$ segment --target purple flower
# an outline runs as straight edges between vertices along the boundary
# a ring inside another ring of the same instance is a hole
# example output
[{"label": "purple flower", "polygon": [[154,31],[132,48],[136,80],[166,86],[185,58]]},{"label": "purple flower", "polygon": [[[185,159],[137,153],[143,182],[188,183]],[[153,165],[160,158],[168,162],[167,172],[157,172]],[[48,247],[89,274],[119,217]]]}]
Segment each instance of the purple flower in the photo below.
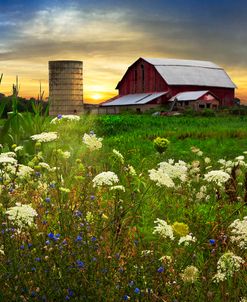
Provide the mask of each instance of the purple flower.
[{"label": "purple flower", "polygon": [[123,298],[124,301],[128,301],[130,299],[128,295],[124,295]]},{"label": "purple flower", "polygon": [[23,246],[22,244],[20,247],[21,250],[24,250],[25,248],[24,244]]},{"label": "purple flower", "polygon": [[45,200],[48,204],[51,200],[50,197],[46,197]]},{"label": "purple flower", "polygon": [[48,236],[50,239],[54,239],[55,237],[53,233],[51,231],[48,235]]},{"label": "purple flower", "polygon": [[91,195],[90,198],[91,200],[95,200],[95,196],[93,195]]},{"label": "purple flower", "polygon": [[62,115],[60,114],[58,114],[57,118],[60,119],[62,118]]},{"label": "purple flower", "polygon": [[134,285],[134,281],[130,281],[128,285],[131,287]]},{"label": "purple flower", "polygon": [[95,242],[97,239],[94,235],[91,239],[92,242]]}]

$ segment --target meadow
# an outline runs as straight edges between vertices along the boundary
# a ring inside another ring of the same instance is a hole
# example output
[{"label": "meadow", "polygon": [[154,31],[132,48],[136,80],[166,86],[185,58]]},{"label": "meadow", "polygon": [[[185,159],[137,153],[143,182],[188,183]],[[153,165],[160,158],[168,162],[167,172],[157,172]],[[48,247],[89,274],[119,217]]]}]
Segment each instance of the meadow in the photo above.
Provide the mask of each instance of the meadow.
[{"label": "meadow", "polygon": [[8,120],[1,120],[0,155],[0,301],[164,301],[171,302],[214,301],[247,301],[246,249],[247,245],[247,116],[203,117],[154,117],[146,115],[86,116],[59,116],[54,119],[42,115],[39,109],[34,107],[36,114],[19,114],[17,108],[13,111]]}]

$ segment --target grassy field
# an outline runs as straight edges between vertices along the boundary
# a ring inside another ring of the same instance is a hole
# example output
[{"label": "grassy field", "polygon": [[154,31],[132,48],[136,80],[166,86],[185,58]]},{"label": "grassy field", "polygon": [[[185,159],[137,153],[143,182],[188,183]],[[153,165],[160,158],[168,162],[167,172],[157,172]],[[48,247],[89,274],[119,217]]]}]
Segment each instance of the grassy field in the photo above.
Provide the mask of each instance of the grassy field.
[{"label": "grassy field", "polygon": [[[246,154],[247,148],[247,117],[153,117],[144,115],[84,116],[77,120],[69,120],[63,117],[50,124],[50,118],[40,119],[38,113],[35,119],[30,119],[33,128],[28,128],[27,118],[20,119],[17,127],[8,127],[8,135],[3,135],[0,159],[0,220],[2,227],[0,238],[0,301],[163,301],[174,302],[191,301],[247,301],[246,253],[247,247],[247,168]],[[154,148],[153,140],[158,137],[166,138],[171,142],[161,154]],[[47,131],[38,138],[29,136]]]}]

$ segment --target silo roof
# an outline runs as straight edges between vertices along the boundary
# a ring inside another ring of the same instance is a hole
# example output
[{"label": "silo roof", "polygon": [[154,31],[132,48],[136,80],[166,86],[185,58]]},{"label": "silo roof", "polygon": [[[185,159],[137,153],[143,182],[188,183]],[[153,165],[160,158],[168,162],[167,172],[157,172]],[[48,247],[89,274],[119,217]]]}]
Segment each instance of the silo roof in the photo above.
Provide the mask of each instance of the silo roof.
[{"label": "silo roof", "polygon": [[153,65],[158,72],[167,83],[169,85],[181,85],[202,86],[217,87],[232,88],[236,88],[236,86],[224,70],[224,69],[213,63],[208,61],[189,60],[171,59],[147,58],[142,58],[147,62]]}]

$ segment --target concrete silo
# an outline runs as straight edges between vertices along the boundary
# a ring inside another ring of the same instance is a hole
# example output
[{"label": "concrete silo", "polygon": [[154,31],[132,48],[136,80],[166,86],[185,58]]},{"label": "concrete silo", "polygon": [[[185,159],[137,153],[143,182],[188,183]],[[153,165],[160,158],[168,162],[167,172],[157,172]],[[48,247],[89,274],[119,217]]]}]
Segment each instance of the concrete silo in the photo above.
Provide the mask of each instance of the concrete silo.
[{"label": "concrete silo", "polygon": [[79,114],[83,112],[83,61],[74,61],[68,60],[64,61],[58,60],[60,61],[49,61],[49,103],[50,101],[49,115],[68,114]]}]

